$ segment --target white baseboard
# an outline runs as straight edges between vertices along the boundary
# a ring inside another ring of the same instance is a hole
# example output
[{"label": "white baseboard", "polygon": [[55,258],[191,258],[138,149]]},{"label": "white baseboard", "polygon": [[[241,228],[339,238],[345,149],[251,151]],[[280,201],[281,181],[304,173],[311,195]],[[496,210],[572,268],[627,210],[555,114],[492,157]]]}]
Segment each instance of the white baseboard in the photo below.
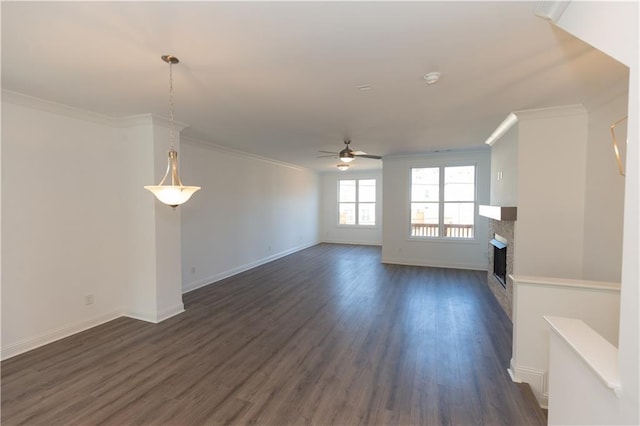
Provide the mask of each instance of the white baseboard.
[{"label": "white baseboard", "polygon": [[474,270],[487,271],[487,263],[479,264],[461,263],[451,262],[435,261],[423,259],[413,259],[399,258],[383,257],[381,261],[386,264],[392,264],[412,266],[434,267],[456,269]]},{"label": "white baseboard", "polygon": [[314,246],[318,244],[318,242],[314,242],[312,243],[304,244],[275,254],[231,269],[208,277],[184,284],[182,290],[183,294],[214,283],[248,270],[268,263],[294,253]]},{"label": "white baseboard", "polygon": [[158,312],[145,312],[132,310],[128,308],[124,310],[123,315],[129,318],[135,319],[156,324],[181,313],[185,311],[183,303],[181,303]]},{"label": "white baseboard", "polygon": [[356,245],[377,246],[382,246],[382,242],[366,241],[344,240],[328,240],[326,239],[322,241],[322,243],[335,244]]},{"label": "white baseboard", "polygon": [[185,312],[184,305],[182,302],[173,306],[165,309],[157,313],[157,318],[156,323],[158,323]]},{"label": "white baseboard", "polygon": [[507,370],[513,382],[520,383],[528,383],[542,408],[548,408],[548,372],[528,367],[516,366],[513,359],[511,359],[510,366]]},{"label": "white baseboard", "polygon": [[57,328],[46,332],[34,337],[27,338],[1,348],[1,358],[4,360],[45,345],[91,328],[115,319],[122,316],[122,310],[116,310],[110,312]]}]

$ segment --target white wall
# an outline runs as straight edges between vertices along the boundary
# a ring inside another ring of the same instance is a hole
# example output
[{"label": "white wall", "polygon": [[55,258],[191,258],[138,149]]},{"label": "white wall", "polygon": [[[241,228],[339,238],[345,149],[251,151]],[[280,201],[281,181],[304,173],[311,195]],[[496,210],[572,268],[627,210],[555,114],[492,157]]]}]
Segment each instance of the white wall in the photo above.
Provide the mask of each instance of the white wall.
[{"label": "white wall", "polygon": [[[118,139],[114,128],[102,123],[78,118],[68,111],[50,112],[43,108],[31,107],[29,99],[3,93],[2,108],[2,248],[2,352],[3,358],[118,316],[121,312],[124,286],[129,278],[127,204],[129,198],[127,167],[123,158],[126,148]],[[93,294],[94,304],[86,306],[84,297]],[[47,105],[34,100],[34,105]]]},{"label": "white wall", "polygon": [[[622,248],[625,178],[619,173],[611,139],[610,125],[627,114],[628,96],[625,94],[589,110],[585,199],[583,279],[620,282],[622,263]],[[618,143],[624,144],[626,140],[626,122],[616,128]],[[625,84],[625,91],[629,87]]]},{"label": "white wall", "polygon": [[[563,404],[559,405],[560,411],[552,413],[557,423],[587,424],[605,419],[599,423],[616,424],[640,424],[640,365],[638,358],[640,347],[640,294],[639,290],[640,274],[640,229],[639,225],[640,217],[639,201],[640,189],[640,160],[638,119],[640,115],[640,108],[638,100],[640,89],[639,78],[639,36],[640,8],[637,2],[577,2],[573,1],[556,24],[608,54],[617,58],[630,68],[628,114],[628,145],[625,184],[624,221],[619,345],[618,350],[618,365],[620,376],[621,398],[601,391],[597,384],[585,382],[583,371],[568,375],[561,372],[569,388],[559,392],[564,393]],[[593,413],[584,409],[585,403],[597,409],[599,418],[594,418]],[[571,376],[577,381],[568,381]]]},{"label": "white wall", "polygon": [[315,172],[228,150],[193,139],[183,138],[180,165],[184,184],[196,184],[202,187],[182,209],[182,255],[183,291],[189,291],[318,243],[319,234],[319,178]]},{"label": "white wall", "polygon": [[515,112],[519,119],[518,162],[518,218],[515,224],[515,237],[514,274],[582,279],[586,166],[587,116],[586,110],[581,105]]},{"label": "white wall", "polygon": [[519,135],[518,124],[516,123],[501,137],[491,146],[491,173],[490,204],[496,206],[518,206],[517,188],[518,172],[518,143]]},{"label": "white wall", "polygon": [[477,165],[477,204],[488,204],[490,193],[490,149],[479,150],[436,152],[424,155],[385,157],[383,172],[383,192],[384,196],[383,213],[383,238],[382,261],[386,263],[431,266],[483,270],[487,270],[488,246],[488,219],[478,216],[476,207],[476,226],[474,239],[469,241],[441,240],[433,240],[410,238],[410,169],[416,167],[426,167],[443,165],[472,164]]},{"label": "white wall", "polygon": [[[322,242],[351,244],[382,245],[382,225],[383,221],[382,212],[383,199],[382,188],[382,170],[372,170],[368,171],[356,172],[351,171],[327,173],[321,176],[321,238]],[[370,179],[376,179],[376,225],[371,227],[363,227],[338,225],[338,179]]]}]

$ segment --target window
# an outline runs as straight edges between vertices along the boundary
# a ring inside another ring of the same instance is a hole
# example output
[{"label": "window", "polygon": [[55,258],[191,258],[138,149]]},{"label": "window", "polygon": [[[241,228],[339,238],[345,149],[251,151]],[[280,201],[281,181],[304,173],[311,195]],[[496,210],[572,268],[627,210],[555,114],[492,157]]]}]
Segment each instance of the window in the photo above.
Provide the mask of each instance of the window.
[{"label": "window", "polygon": [[375,212],[376,208],[376,179],[353,179],[351,180],[338,180],[338,187],[339,213],[339,219],[338,223],[341,225],[350,225],[373,226],[376,224]]},{"label": "window", "polygon": [[454,166],[448,167],[411,168],[411,237],[474,238],[475,199],[476,190],[475,183],[475,166]]}]

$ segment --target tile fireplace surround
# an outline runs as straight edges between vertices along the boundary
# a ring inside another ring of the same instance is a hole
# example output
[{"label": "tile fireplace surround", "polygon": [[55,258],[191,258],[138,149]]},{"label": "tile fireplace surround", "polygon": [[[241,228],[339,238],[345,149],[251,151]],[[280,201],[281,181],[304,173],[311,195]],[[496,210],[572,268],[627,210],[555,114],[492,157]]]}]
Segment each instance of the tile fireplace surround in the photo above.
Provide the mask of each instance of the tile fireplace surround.
[{"label": "tile fireplace surround", "polygon": [[[514,246],[514,228],[515,222],[511,220],[500,220],[489,219],[489,233],[487,243],[489,245],[488,274],[487,283],[501,306],[510,319],[512,319],[513,291],[513,283],[510,277],[513,272]],[[497,280],[493,273],[494,251],[488,240],[493,239],[496,233],[507,239],[507,267],[506,288]]]}]

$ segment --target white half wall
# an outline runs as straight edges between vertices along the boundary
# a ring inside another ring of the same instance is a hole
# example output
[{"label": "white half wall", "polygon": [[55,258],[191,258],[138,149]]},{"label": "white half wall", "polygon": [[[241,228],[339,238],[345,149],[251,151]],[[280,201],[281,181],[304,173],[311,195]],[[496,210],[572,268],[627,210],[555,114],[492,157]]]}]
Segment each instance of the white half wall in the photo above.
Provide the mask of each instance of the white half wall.
[{"label": "white half wall", "polygon": [[[123,159],[126,147],[116,135],[117,129],[101,121],[100,117],[88,120],[66,109],[45,102],[3,92],[2,109],[2,357],[5,358],[117,317],[121,314],[124,286],[128,279],[129,267],[128,190],[127,165]],[[94,302],[86,306],[84,298],[90,294]]]},{"label": "white half wall", "polygon": [[187,292],[318,243],[319,233],[319,178],[313,171],[222,148],[205,142],[183,137],[180,165],[183,182],[203,187],[182,209],[182,271],[183,291]]},{"label": "white half wall", "polygon": [[620,283],[562,279],[547,277],[511,276],[514,287],[512,359],[510,363],[510,373],[514,381],[529,383],[540,404],[546,407],[548,398],[549,346],[548,325],[542,316],[556,316],[576,318],[582,320],[614,345],[618,343],[618,325],[620,298]]},{"label": "white half wall", "polygon": [[[355,244],[370,245],[382,245],[382,225],[383,221],[382,212],[383,199],[382,188],[382,170],[377,170],[356,172],[351,171],[326,173],[321,176],[321,241],[329,243]],[[376,179],[376,225],[371,227],[338,225],[338,179]],[[357,160],[361,161],[372,161],[370,160]]]},{"label": "white half wall", "polygon": [[444,152],[437,152],[421,155],[399,156],[384,159],[383,178],[384,201],[383,206],[383,232],[382,263],[483,270],[488,270],[488,219],[478,215],[477,207],[475,221],[476,225],[474,238],[469,240],[454,240],[410,238],[410,198],[411,168],[450,165],[468,165],[475,164],[477,168],[477,204],[488,204],[490,195],[490,151],[487,146],[486,149]]}]

